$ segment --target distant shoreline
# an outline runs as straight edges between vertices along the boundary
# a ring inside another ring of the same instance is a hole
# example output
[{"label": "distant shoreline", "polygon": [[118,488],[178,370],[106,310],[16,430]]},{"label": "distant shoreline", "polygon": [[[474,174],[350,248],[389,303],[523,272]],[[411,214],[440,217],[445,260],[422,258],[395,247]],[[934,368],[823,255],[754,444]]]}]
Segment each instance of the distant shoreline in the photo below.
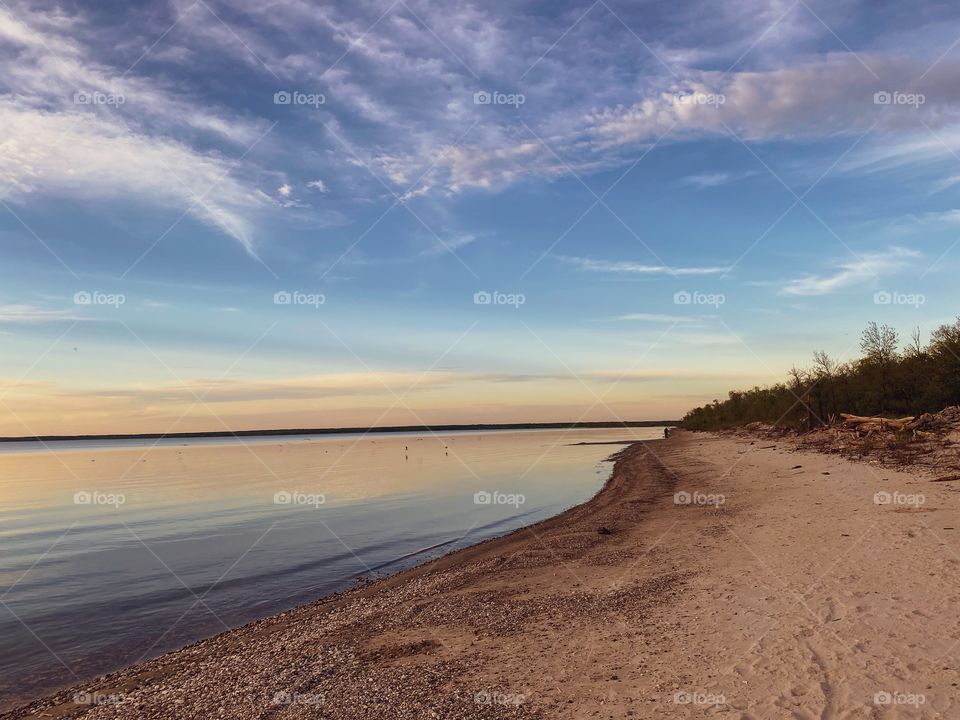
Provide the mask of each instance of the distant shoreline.
[{"label": "distant shoreline", "polygon": [[600,429],[613,428],[678,426],[679,420],[651,420],[651,421],[543,423],[461,424],[370,427],[318,428],[198,432],[64,435],[9,436],[0,437],[0,442],[37,442],[91,440],[134,440],[243,437],[355,434],[382,433],[428,432],[549,429]]}]

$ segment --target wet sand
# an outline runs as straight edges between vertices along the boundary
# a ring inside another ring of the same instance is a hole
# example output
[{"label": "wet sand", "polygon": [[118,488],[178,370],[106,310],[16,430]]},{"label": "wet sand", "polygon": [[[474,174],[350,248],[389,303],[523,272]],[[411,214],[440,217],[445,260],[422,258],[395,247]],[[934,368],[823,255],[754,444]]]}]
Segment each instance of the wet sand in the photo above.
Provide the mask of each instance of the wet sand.
[{"label": "wet sand", "polygon": [[823,454],[790,451],[746,438],[675,432],[668,440],[639,443],[620,451],[611,479],[594,499],[549,520],[352,591],[223,634],[40,700],[1,717],[178,718],[810,718],[958,717],[958,692],[960,529],[957,486]]}]

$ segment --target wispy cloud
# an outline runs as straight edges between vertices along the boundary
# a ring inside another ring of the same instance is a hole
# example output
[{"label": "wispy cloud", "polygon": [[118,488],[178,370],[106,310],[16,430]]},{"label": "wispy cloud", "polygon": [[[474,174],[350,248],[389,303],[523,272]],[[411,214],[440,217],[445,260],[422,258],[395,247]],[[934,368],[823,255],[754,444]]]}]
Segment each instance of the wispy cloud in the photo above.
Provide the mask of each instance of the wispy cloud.
[{"label": "wispy cloud", "polygon": [[736,173],[721,172],[696,174],[685,177],[682,182],[684,184],[700,188],[708,188],[717,187],[732,183],[759,174],[755,170]]},{"label": "wispy cloud", "polygon": [[479,236],[469,233],[462,233],[442,238],[431,238],[431,243],[427,249],[422,252],[423,255],[430,256],[437,256],[456,251],[476,242]]},{"label": "wispy cloud", "polygon": [[[46,196],[102,201],[128,200],[175,209],[231,237],[254,254],[264,220],[283,207],[312,211],[293,189],[348,189],[367,200],[387,186],[404,200],[425,196],[442,200],[475,188],[495,192],[522,182],[585,175],[631,163],[650,147],[702,139],[807,140],[877,131],[837,168],[861,173],[913,162],[941,163],[960,151],[960,90],[955,81],[960,61],[914,41],[906,25],[885,43],[863,41],[856,53],[815,51],[850,19],[826,1],[795,4],[746,0],[725,8],[703,0],[689,0],[675,15],[652,12],[650,6],[573,8],[541,11],[525,3],[485,5],[470,2],[430,3],[413,0],[384,9],[375,3],[331,3],[319,9],[299,0],[175,2],[156,11],[162,29],[124,27],[119,51],[107,52],[122,30],[58,11],[42,12],[14,0],[0,12],[0,37],[13,49],[0,64],[0,180],[11,186],[15,203]],[[184,61],[200,66],[213,55],[244,67],[242,92],[218,95],[221,77],[181,71]],[[275,131],[271,91],[296,88],[329,96],[323,107],[297,113],[289,106]],[[589,270],[639,274],[712,274],[721,268],[665,268],[637,263],[595,264]],[[755,174],[715,169],[687,175],[685,186],[715,188]],[[875,104],[874,93],[908,89],[927,98],[920,106]],[[121,93],[126,103],[112,106],[77,105],[75,92]],[[475,102],[478,90],[525,95],[523,107]],[[643,26],[649,38],[645,49],[636,33]],[[955,20],[942,26],[945,36],[958,29]],[[159,35],[162,41],[137,60]],[[246,154],[267,133],[271,137]]]},{"label": "wispy cloud", "polygon": [[725,273],[729,268],[725,266],[709,266],[699,267],[654,265],[641,263],[633,261],[610,260],[565,256],[557,256],[558,259],[583,271],[620,274],[685,276],[690,275],[713,275]]},{"label": "wispy cloud", "polygon": [[697,318],[689,316],[649,313],[631,313],[609,318],[610,321],[631,321],[661,323],[687,323],[696,322]]},{"label": "wispy cloud", "polygon": [[960,223],[960,209],[951,209],[944,211],[924,214],[921,218],[921,220],[926,221],[939,222],[953,224]]},{"label": "wispy cloud", "polygon": [[800,296],[813,296],[826,295],[844,289],[877,280],[894,273],[906,267],[911,259],[920,258],[920,252],[900,247],[892,247],[884,251],[861,254],[856,258],[839,263],[834,271],[819,275],[808,275],[788,281],[781,289],[781,294]]},{"label": "wispy cloud", "polygon": [[50,309],[27,304],[0,305],[0,324],[34,324],[85,320],[72,309]]},{"label": "wispy cloud", "polygon": [[730,333],[692,332],[673,332],[658,340],[629,341],[628,344],[640,347],[653,349],[658,347],[667,348],[678,346],[684,347],[689,346],[735,346],[740,344],[740,340]]},{"label": "wispy cloud", "polygon": [[[48,15],[18,7],[18,12],[0,8],[0,34],[16,51],[13,59],[0,63],[0,124],[5,129],[0,144],[0,180],[8,189],[9,200],[23,203],[35,195],[106,201],[132,198],[142,203],[173,208],[223,232],[254,253],[254,217],[273,204],[245,178],[257,175],[240,158],[271,129],[267,121],[246,119],[210,101],[175,93],[168,84],[126,73],[98,61],[90,48],[78,40],[85,32],[83,19],[57,15],[54,23]],[[209,148],[211,140],[233,146],[237,161]]]}]

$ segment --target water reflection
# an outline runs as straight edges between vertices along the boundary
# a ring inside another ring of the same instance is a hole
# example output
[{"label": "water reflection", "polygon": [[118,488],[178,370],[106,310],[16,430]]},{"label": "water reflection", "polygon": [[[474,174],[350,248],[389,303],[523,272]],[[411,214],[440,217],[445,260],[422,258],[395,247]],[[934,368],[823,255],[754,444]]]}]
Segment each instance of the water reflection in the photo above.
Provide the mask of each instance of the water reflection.
[{"label": "water reflection", "polygon": [[460,433],[440,436],[388,435],[261,438],[232,441],[194,440],[148,444],[125,441],[52,444],[46,449],[21,443],[0,448],[0,592],[5,605],[0,607],[0,698],[28,697],[48,688],[107,671],[349,586],[357,577],[386,573],[550,516],[593,495],[610,471],[601,461],[618,447],[570,443],[660,437],[662,429]]}]

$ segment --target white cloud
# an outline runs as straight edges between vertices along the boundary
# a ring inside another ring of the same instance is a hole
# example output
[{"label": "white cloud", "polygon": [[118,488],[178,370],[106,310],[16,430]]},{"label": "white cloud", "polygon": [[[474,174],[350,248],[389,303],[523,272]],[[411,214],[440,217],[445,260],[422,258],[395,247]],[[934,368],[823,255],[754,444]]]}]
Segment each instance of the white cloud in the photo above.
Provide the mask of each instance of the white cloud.
[{"label": "white cloud", "polygon": [[468,233],[462,233],[451,236],[434,238],[430,238],[430,246],[421,254],[429,256],[436,256],[456,251],[473,243],[478,239],[478,236]]},{"label": "white cloud", "polygon": [[936,223],[955,224],[960,223],[960,209],[952,209],[944,211],[925,213],[917,217],[912,215],[911,218],[922,223]]},{"label": "white cloud", "polygon": [[756,170],[751,172],[730,173],[724,172],[706,173],[690,175],[683,179],[683,183],[689,185],[700,188],[708,188],[717,187],[735,182],[757,174]]},{"label": "white cloud", "polygon": [[[0,61],[0,177],[10,188],[10,200],[22,203],[35,195],[90,200],[130,199],[182,211],[236,239],[253,254],[255,214],[272,206],[243,177],[254,176],[248,163],[236,163],[216,150],[196,150],[191,140],[205,137],[235,145],[238,158],[271,129],[268,122],[241,118],[208,100],[177,94],[163,80],[122,73],[93,59],[91,50],[76,39],[86,31],[82,18],[30,11],[19,6],[16,12],[0,8],[0,35],[18,50],[10,60]],[[114,98],[108,105],[82,101],[98,92]]]},{"label": "white cloud", "polygon": [[920,257],[920,253],[910,249],[898,247],[892,247],[885,251],[862,254],[855,258],[838,264],[835,271],[821,275],[807,275],[787,282],[781,289],[781,294],[800,296],[815,296],[824,295],[879,279],[903,269],[911,259]]},{"label": "white cloud", "polygon": [[433,188],[428,184],[423,184],[419,188],[408,190],[410,191],[405,192],[399,196],[399,201],[405,202],[416,197],[427,195]]},{"label": "white cloud", "polygon": [[[960,89],[952,79],[960,69],[960,60],[944,60],[920,82],[916,80],[931,65],[931,59],[906,57],[876,52],[842,53],[799,57],[785,67],[724,73],[677,67],[675,77],[655,78],[640,89],[619,86],[632,100],[624,103],[622,96],[606,104],[590,97],[590,106],[563,106],[563,110],[524,116],[523,125],[516,124],[507,113],[485,113],[469,106],[469,100],[456,97],[439,117],[437,126],[463,127],[464,115],[480,122],[464,141],[453,143],[460,135],[453,131],[412,137],[413,142],[398,143],[369,161],[394,183],[403,186],[423,175],[419,192],[456,193],[472,188],[497,190],[528,178],[549,179],[613,168],[629,162],[656,142],[666,144],[709,137],[748,141],[820,139],[827,136],[872,134],[840,166],[848,170],[879,169],[901,163],[953,160],[952,153],[960,154]],[[884,90],[895,92],[907,89],[926,98],[920,106],[875,104],[873,94]],[[687,183],[699,187],[715,187],[762,171],[742,173],[708,172],[687,177]],[[588,70],[568,68],[557,69],[575,75]],[[863,62],[875,69],[882,82],[864,68]],[[937,131],[938,138],[920,124],[921,120]],[[542,104],[542,108],[556,105],[556,97]]]},{"label": "white cloud", "polygon": [[[957,154],[960,153],[960,126],[948,127],[936,127],[939,123],[929,118],[925,119],[929,127],[902,133],[892,136],[884,136],[877,141],[865,145],[863,151],[847,158],[839,167],[842,171],[856,173],[870,173],[885,172],[911,165],[943,165],[942,169],[952,174],[955,168]],[[955,183],[954,178],[948,175],[932,187],[935,191],[949,188]],[[917,120],[924,119],[922,115]]]},{"label": "white cloud", "polygon": [[[484,6],[460,0],[440,4],[408,0],[385,11],[374,3],[332,4],[319,9],[302,0],[174,2],[170,19],[180,18],[176,28],[155,50],[201,62],[205,52],[228,58],[271,86],[326,94],[331,101],[315,113],[316,127],[334,128],[359,159],[350,157],[328,133],[316,133],[327,145],[311,159],[331,166],[308,171],[326,177],[305,183],[311,189],[327,193],[328,172],[352,173],[348,188],[371,167],[405,200],[422,195],[445,196],[475,188],[497,190],[528,179],[547,180],[622,166],[663,136],[662,143],[734,134],[748,141],[859,134],[874,124],[884,140],[846,157],[844,169],[861,171],[899,163],[944,159],[949,152],[923,129],[904,141],[923,118],[960,153],[960,130],[954,132],[960,89],[954,81],[960,62],[949,55],[913,86],[935,58],[936,51],[900,41],[913,56],[897,55],[897,43],[874,43],[856,52],[815,53],[823,38],[836,47],[832,33],[817,17],[837,28],[849,21],[847,2],[808,2],[818,13],[782,0],[745,0],[731,5],[692,1],[672,17],[651,14],[645,5],[620,8],[616,16],[602,3],[591,10],[561,9],[556,13],[531,13],[527,4]],[[268,121],[220,105],[189,85],[118,72],[94,58],[96,33],[79,18],[52,12],[41,14],[16,5],[16,12],[0,11],[0,36],[18,51],[0,65],[0,83],[28,120],[41,112],[81,116],[101,127],[91,135],[175,146],[202,167],[236,157],[270,127]],[[168,188],[157,197],[232,235],[251,250],[258,212],[277,204],[256,194],[251,179],[265,174],[249,160],[231,172],[235,187],[209,194],[202,208],[186,201],[197,189],[180,194]],[[82,112],[68,101],[76,89],[123,92],[128,103],[115,111]],[[487,88],[528,94],[524,109],[474,105],[473,92]],[[921,108],[876,106],[874,92],[909,88],[928,96]],[[120,194],[128,174],[81,167],[91,185],[108,185],[103,195]],[[35,176],[29,192],[67,192],[49,180],[70,169],[53,167]],[[736,174],[713,171],[688,176],[689,185],[710,187],[740,179]],[[648,16],[651,56],[627,27]],[[140,181],[129,186],[128,194],[152,202],[157,184]],[[722,104],[681,99],[692,94],[723,96]],[[209,149],[216,142],[237,151],[220,155]],[[729,73],[703,69],[729,66],[739,61]],[[190,186],[190,162],[181,162]]]},{"label": "white cloud", "polygon": [[231,162],[215,154],[199,154],[186,145],[163,138],[133,134],[111,119],[85,113],[53,113],[16,107],[9,101],[0,99],[0,125],[5,129],[0,141],[0,181],[11,188],[11,199],[22,200],[33,194],[63,196],[83,200],[117,200],[134,198],[142,202],[180,209],[237,240],[250,252],[254,252],[252,212],[271,207],[263,197],[231,175]]},{"label": "white cloud", "polygon": [[85,320],[72,309],[49,309],[27,304],[0,305],[0,324],[33,324]]},{"label": "white cloud", "polygon": [[665,314],[643,313],[631,313],[610,318],[614,321],[636,321],[660,323],[688,323],[697,321],[696,318],[689,316],[682,316]]},{"label": "white cloud", "polygon": [[720,274],[725,272],[730,268],[723,266],[691,267],[673,267],[661,265],[651,265],[630,261],[608,260],[578,257],[556,256],[562,261],[572,265],[583,271],[625,274],[654,275],[705,275]]},{"label": "white cloud", "polygon": [[289,198],[292,192],[292,187],[288,184],[283,184],[277,190],[278,194],[285,198]]}]

